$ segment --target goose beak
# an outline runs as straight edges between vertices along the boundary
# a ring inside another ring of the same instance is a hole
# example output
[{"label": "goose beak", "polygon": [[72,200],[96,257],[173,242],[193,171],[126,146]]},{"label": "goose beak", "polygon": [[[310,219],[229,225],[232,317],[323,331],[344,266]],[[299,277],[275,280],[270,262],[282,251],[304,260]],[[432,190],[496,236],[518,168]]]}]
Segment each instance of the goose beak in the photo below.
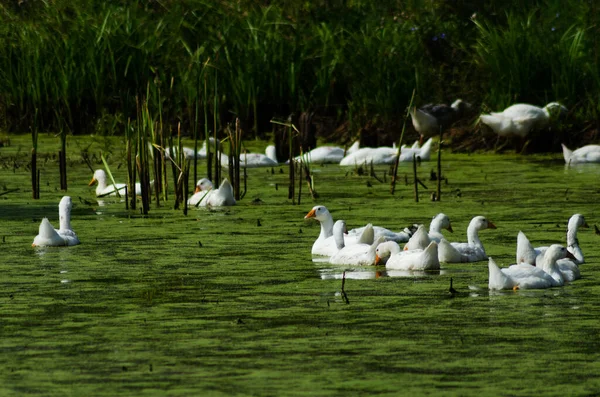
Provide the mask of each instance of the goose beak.
[{"label": "goose beak", "polygon": [[88,186],[91,186],[93,185],[98,181],[93,177],[91,181],[89,182]]},{"label": "goose beak", "polygon": [[33,242],[31,246],[33,247],[36,247],[36,244],[34,243]]},{"label": "goose beak", "polygon": [[488,221],[488,228],[491,229],[495,229],[497,228],[495,224],[490,221]]},{"label": "goose beak", "polygon": [[408,251],[408,247],[405,245],[403,249],[404,251]]},{"label": "goose beak", "polygon": [[381,259],[377,254],[375,257],[375,262],[374,262],[376,266],[380,264],[381,260]]},{"label": "goose beak", "polygon": [[201,190],[200,186],[196,186],[194,193],[199,193]]},{"label": "goose beak", "polygon": [[577,259],[571,252],[567,250],[566,258],[573,259],[571,260],[575,260]]},{"label": "goose beak", "polygon": [[452,233],[453,233],[453,230],[451,224],[447,227],[447,229],[448,231]]},{"label": "goose beak", "polygon": [[304,219],[315,218],[316,216],[316,212],[313,208],[304,218]]}]

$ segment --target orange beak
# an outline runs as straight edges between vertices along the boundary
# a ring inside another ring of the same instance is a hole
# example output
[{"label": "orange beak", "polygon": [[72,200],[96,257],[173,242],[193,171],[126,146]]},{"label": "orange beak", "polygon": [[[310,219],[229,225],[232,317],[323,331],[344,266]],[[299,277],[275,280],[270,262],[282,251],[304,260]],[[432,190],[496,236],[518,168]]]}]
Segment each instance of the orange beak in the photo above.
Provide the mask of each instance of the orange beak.
[{"label": "orange beak", "polygon": [[377,255],[376,254],[375,260],[375,264],[376,266],[379,265],[380,261],[381,263],[381,258]]},{"label": "orange beak", "polygon": [[495,229],[497,228],[495,224],[490,221],[488,221],[488,228],[491,229]]},{"label": "orange beak", "polygon": [[36,244],[32,243],[32,247],[36,247]]},{"label": "orange beak", "polygon": [[197,193],[201,191],[201,190],[200,186],[196,186],[194,193]]},{"label": "orange beak", "polygon": [[453,233],[453,230],[451,224],[447,227],[447,229],[448,231],[452,233]]},{"label": "orange beak", "polygon": [[316,211],[313,209],[310,210],[308,214],[304,217],[304,219],[315,218],[316,216]]},{"label": "orange beak", "polygon": [[93,185],[98,181],[93,177],[91,181],[89,182],[88,186],[91,186]]}]

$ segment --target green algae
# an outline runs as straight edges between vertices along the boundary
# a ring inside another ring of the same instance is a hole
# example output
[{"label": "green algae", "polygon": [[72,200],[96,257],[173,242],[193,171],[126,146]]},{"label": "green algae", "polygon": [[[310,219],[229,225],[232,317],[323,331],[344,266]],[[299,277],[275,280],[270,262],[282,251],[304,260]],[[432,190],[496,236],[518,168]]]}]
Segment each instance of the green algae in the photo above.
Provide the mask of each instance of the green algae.
[{"label": "green algae", "polygon": [[[27,137],[13,137],[11,146],[0,149],[2,187],[21,190],[0,196],[2,248],[0,304],[1,395],[10,395],[360,395],[565,395],[591,395],[600,388],[598,321],[599,305],[597,236],[592,229],[597,218],[598,166],[565,169],[560,155],[518,156],[445,154],[442,202],[428,200],[435,183],[426,180],[435,162],[423,163],[418,171],[429,188],[415,204],[411,184],[403,185],[413,169],[406,163],[400,166],[401,183],[392,197],[387,184],[333,165],[314,165],[318,202],[302,196],[302,204],[293,206],[287,198],[286,175],[271,169],[249,169],[248,194],[234,207],[219,210],[191,209],[186,217],[170,203],[152,204],[149,216],[125,210],[125,203],[115,198],[98,202],[87,183],[92,174],[79,157],[79,148],[89,148],[90,153],[112,150],[111,164],[116,180],[126,180],[118,139],[69,138],[68,191],[74,202],[72,225],[83,244],[74,247],[35,249],[30,246],[42,216],[57,224],[59,191],[58,160],[48,153],[58,147],[58,139],[40,135],[42,182],[41,200],[31,200],[26,157]],[[427,223],[438,211],[447,213],[455,231],[447,236],[454,241],[465,241],[467,224],[473,215],[487,215],[499,228],[480,233],[488,254],[504,267],[514,261],[517,231],[523,230],[535,246],[564,241],[567,218],[577,212],[584,214],[592,230],[581,230],[578,238],[586,256],[581,279],[564,287],[538,291],[494,292],[487,291],[487,262],[443,265],[440,274],[413,274],[397,277],[383,269],[364,268],[358,279],[352,270],[311,261],[310,248],[320,229],[317,223],[302,218],[315,203],[326,205],[337,219],[346,219],[350,228],[369,222],[398,229],[413,223]],[[341,296],[342,271],[348,271],[344,286],[348,301]],[[450,276],[459,294],[448,294]],[[375,167],[380,179],[389,168]]]}]

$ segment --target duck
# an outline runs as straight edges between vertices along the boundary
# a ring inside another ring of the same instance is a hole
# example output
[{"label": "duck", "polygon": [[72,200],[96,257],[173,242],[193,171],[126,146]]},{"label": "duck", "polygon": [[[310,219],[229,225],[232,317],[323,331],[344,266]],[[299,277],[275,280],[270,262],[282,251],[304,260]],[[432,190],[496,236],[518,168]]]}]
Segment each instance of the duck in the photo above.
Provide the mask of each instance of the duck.
[{"label": "duck", "polygon": [[573,151],[569,149],[566,145],[561,143],[563,154],[564,160],[567,165],[573,164],[586,163],[600,163],[600,145],[587,145],[577,149]]},{"label": "duck", "polygon": [[[332,215],[326,207],[321,205],[316,205],[305,215],[304,219],[314,219],[320,222],[320,234],[313,244],[311,251],[311,255],[330,256],[338,252],[337,244],[333,235],[333,231],[334,223]],[[358,243],[371,244],[375,241],[373,224],[369,224],[363,228],[361,233],[357,234],[344,236],[344,245],[349,246]]]},{"label": "duck", "polygon": [[[355,166],[364,164],[385,165],[390,165],[395,163],[398,149],[393,147],[368,148],[361,148],[352,153],[347,155],[339,162],[340,166]],[[408,162],[413,161],[413,155],[424,161],[430,161],[432,144],[432,139],[430,139],[421,148],[412,148],[402,147],[401,149],[400,162]]]},{"label": "duck", "polygon": [[478,231],[486,229],[496,229],[495,224],[487,219],[483,216],[476,216],[471,221],[467,229],[467,233],[468,243],[450,243],[443,237],[438,244],[439,261],[448,263],[473,262],[488,259],[483,246],[479,238]]},{"label": "duck", "polygon": [[301,160],[306,162],[322,164],[329,163],[339,163],[345,156],[353,153],[359,149],[359,141],[355,141],[351,147],[346,150],[344,148],[336,146],[322,146],[315,148],[308,152],[300,156],[295,157],[295,161],[298,162]]},{"label": "duck", "polygon": [[[578,213],[572,215],[568,221],[566,237],[567,249],[574,257],[573,262],[578,265],[585,263],[585,258],[582,250],[579,245],[577,236],[579,228],[590,228],[583,215]],[[530,263],[535,265],[539,257],[544,254],[545,250],[549,247],[544,246],[533,248],[524,233],[519,232],[517,243],[517,263],[522,262]]]},{"label": "duck", "polygon": [[[124,183],[108,184],[108,178],[106,173],[103,169],[99,169],[94,172],[93,179],[89,182],[88,186],[92,186],[97,183],[95,192],[97,197],[112,196],[116,196],[115,187],[121,195],[124,195],[127,184]],[[141,193],[141,184],[136,182],[135,187],[135,194],[140,197]],[[151,184],[154,182],[152,180]]]},{"label": "duck", "polygon": [[472,106],[458,98],[456,101],[449,106],[446,104],[429,104],[425,105],[420,108],[415,107],[411,108],[410,113],[413,126],[420,135],[422,141],[426,138],[440,135],[440,129],[445,130],[460,118],[466,109]]},{"label": "duck", "polygon": [[415,271],[437,270],[441,269],[438,257],[438,244],[432,241],[425,249],[419,249],[407,251],[401,251],[399,245],[392,241],[380,243],[376,250],[376,255],[375,264],[378,265],[384,262],[387,269]]},{"label": "duck", "polygon": [[528,104],[516,104],[511,106],[500,112],[493,112],[489,114],[481,114],[480,121],[491,128],[498,136],[507,137],[514,136],[524,138],[534,129],[542,129],[548,126],[553,116],[562,113],[566,113],[567,109],[558,102],[551,102],[542,108]]},{"label": "duck", "polygon": [[329,263],[337,265],[346,265],[367,266],[374,265],[375,261],[377,247],[384,241],[382,237],[376,239],[370,244],[357,242],[356,244],[346,245],[345,242],[344,232],[346,229],[346,222],[343,220],[337,220],[333,227],[333,235],[336,245],[336,251],[329,259]]},{"label": "duck", "polygon": [[70,196],[64,196],[59,203],[59,229],[55,229],[51,224],[47,218],[43,218],[40,224],[38,234],[34,239],[32,246],[35,247],[60,246],[73,246],[81,243],[80,242],[76,234],[72,229],[70,224],[70,220],[72,205],[72,201]]},{"label": "duck", "polygon": [[[188,205],[191,206],[213,207],[230,206],[236,205],[236,201],[234,197],[233,187],[226,177],[217,189],[211,188],[207,190],[199,190],[197,185],[197,192],[188,199]],[[212,182],[209,181],[211,186],[212,186]],[[203,181],[201,180],[197,182]]]},{"label": "duck", "polygon": [[557,261],[571,255],[566,248],[558,244],[555,244],[550,246],[544,254],[542,261],[541,266],[535,266],[526,263],[514,264],[507,268],[500,269],[493,259],[489,257],[488,267],[489,275],[488,286],[490,290],[515,289],[539,289],[555,287],[564,285],[565,280],[557,265]]}]

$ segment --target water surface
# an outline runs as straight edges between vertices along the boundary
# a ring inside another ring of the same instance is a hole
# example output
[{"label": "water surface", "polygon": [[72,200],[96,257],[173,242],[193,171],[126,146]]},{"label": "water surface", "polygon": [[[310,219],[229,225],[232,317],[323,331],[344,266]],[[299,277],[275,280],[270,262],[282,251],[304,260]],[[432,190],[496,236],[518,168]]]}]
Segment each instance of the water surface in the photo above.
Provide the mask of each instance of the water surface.
[{"label": "water surface", "polygon": [[[30,246],[43,215],[58,226],[57,204],[63,193],[58,188],[58,138],[41,136],[42,199],[32,201],[27,167],[29,136],[12,138],[12,146],[0,148],[1,189],[21,188],[0,197],[1,242],[0,391],[2,395],[261,395],[520,395],[590,395],[600,390],[599,337],[598,241],[593,225],[598,223],[599,165],[565,169],[561,156],[471,155],[445,154],[442,202],[430,202],[435,183],[428,180],[434,162],[421,164],[418,173],[430,190],[422,191],[420,203],[414,203],[408,163],[400,166],[401,183],[392,197],[387,183],[339,167],[314,165],[317,202],[304,193],[298,206],[287,199],[286,175],[277,169],[248,169],[248,192],[238,206],[220,210],[192,209],[186,217],[170,203],[153,206],[147,218],[128,210],[118,198],[97,203],[92,188],[86,187],[92,173],[80,160],[80,151],[113,153],[108,160],[117,180],[126,181],[121,142],[100,138],[69,138],[69,192],[74,202],[72,225],[83,244],[74,247],[35,249]],[[499,229],[480,232],[487,251],[502,267],[514,262],[517,231],[523,230],[535,246],[565,241],[566,221],[574,213],[583,213],[592,228],[580,231],[579,240],[586,257],[581,279],[564,287],[538,291],[488,292],[486,262],[444,265],[439,273],[396,273],[380,268],[350,269],[312,261],[310,247],[320,231],[317,223],[302,219],[314,204],[326,205],[337,219],[345,219],[351,228],[369,223],[399,229],[414,223],[427,223],[438,212],[449,214],[455,233],[446,235],[453,241],[466,241],[466,228],[471,217],[485,214]],[[388,167],[375,167],[376,175],[383,180]],[[447,293],[451,276],[458,294]],[[344,297],[341,277],[345,270]]]}]

